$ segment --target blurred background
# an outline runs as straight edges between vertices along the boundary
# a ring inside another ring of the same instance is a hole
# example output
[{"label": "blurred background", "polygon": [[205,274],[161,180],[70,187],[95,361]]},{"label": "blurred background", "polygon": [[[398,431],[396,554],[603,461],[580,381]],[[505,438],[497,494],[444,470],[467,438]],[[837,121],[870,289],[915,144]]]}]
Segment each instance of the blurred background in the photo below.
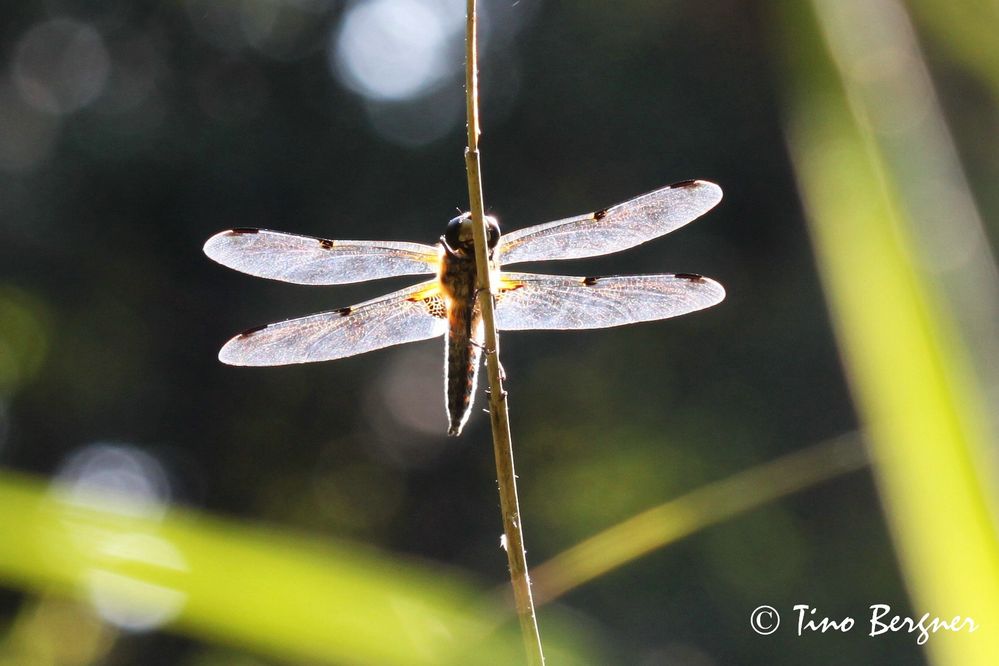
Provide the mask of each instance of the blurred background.
[{"label": "blurred background", "polygon": [[[261,227],[331,238],[434,242],[456,210],[466,209],[463,65],[464,3],[459,0],[180,0],[168,2],[38,0],[4,4],[0,12],[0,522],[0,663],[29,665],[408,663],[361,647],[310,648],[305,632],[336,643],[347,630],[324,627],[322,604],[275,626],[276,594],[313,601],[305,569],[279,567],[319,548],[316,571],[349,551],[364,598],[372,580],[393,589],[402,568],[450,605],[458,596],[507,584],[488,420],[477,408],[460,440],[445,438],[441,341],[411,344],[326,364],[259,369],[222,366],[215,354],[233,333],[256,325],[356,303],[414,282],[407,278],[327,289],[253,279],[213,264],[200,252],[205,239],[226,227]],[[906,238],[900,262],[931,306],[918,312],[945,351],[936,366],[959,371],[919,413],[941,404],[972,405],[968,437],[956,437],[962,489],[978,499],[978,544],[995,564],[994,481],[997,285],[991,247],[997,233],[999,154],[999,8],[983,0],[712,2],[630,0],[615,3],[482,0],[481,31],[482,158],[486,207],[507,230],[597,209],[685,178],[711,179],[726,191],[719,208],[669,237],[616,256],[526,268],[575,275],[693,271],[719,280],[729,292],[723,305],[676,320],[601,331],[510,333],[502,342],[529,560],[536,564],[644,510],[772,459],[857,431],[893,386],[924,387],[901,367],[866,369],[850,342],[885,334],[913,355],[904,318],[868,324],[849,317],[851,304],[890,317],[895,298],[879,298],[889,266],[862,234],[879,229],[847,208],[862,201],[850,181],[881,183],[871,196],[893,213],[883,239]],[[943,507],[952,495],[864,468],[703,529],[574,589],[540,613],[542,631],[566,646],[565,663],[667,664],[944,663],[946,657],[917,647],[914,635],[794,634],[790,606],[806,602],[822,616],[863,618],[875,602],[902,614],[975,615],[971,598],[940,609],[912,606],[914,587],[892,488],[915,490]],[[781,631],[760,637],[749,627],[749,613],[763,603],[787,612]],[[824,158],[848,153],[853,138],[876,177]],[[385,628],[372,642],[398,642],[391,623],[371,608],[362,626]],[[221,585],[236,570],[262,588]],[[994,581],[977,577],[977,587],[999,598]],[[453,597],[432,582],[441,579],[462,587]],[[980,633],[955,638],[977,650]],[[939,532],[926,538],[965,549]],[[888,444],[873,456],[891,466]]]}]

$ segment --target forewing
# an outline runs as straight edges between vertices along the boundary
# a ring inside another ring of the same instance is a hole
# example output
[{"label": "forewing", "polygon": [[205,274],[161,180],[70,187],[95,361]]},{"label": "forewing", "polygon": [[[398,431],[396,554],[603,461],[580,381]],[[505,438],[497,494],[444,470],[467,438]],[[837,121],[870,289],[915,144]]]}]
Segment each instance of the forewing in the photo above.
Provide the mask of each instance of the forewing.
[{"label": "forewing", "polygon": [[222,265],[255,276],[299,284],[320,285],[342,284],[401,275],[433,273],[438,261],[438,249],[433,246],[414,243],[385,241],[338,241],[259,229],[234,229],[217,234],[208,240],[204,247],[206,255]]},{"label": "forewing", "polygon": [[714,207],[722,199],[722,190],[716,185],[707,181],[692,180],[668,186],[600,211],[513,231],[501,237],[497,252],[501,265],[530,261],[580,258],[617,252],[645,242],[670,232],[692,221]]},{"label": "forewing", "polygon": [[435,281],[429,281],[355,306],[276,323],[241,333],[233,338],[220,350],[219,360],[230,365],[255,366],[281,365],[338,359],[393,345],[441,336],[447,330],[446,307]]},{"label": "forewing", "polygon": [[725,291],[719,283],[701,276],[690,274],[667,274],[601,277],[575,277],[502,272],[496,310],[498,328],[505,330],[544,329],[582,329],[601,328],[674,317],[715,305],[724,299]]}]

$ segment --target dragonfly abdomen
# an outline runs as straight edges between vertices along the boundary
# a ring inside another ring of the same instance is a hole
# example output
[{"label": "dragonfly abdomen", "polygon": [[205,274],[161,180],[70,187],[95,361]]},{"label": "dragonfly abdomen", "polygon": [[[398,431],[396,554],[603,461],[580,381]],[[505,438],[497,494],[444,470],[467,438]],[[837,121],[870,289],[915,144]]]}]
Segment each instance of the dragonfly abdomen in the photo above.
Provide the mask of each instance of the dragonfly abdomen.
[{"label": "dragonfly abdomen", "polygon": [[446,391],[449,426],[448,435],[453,436],[459,435],[470,413],[476,387],[479,362],[481,354],[481,322],[479,317],[473,316],[471,307],[458,307],[452,314],[447,340],[446,361]]},{"label": "dragonfly abdomen", "polygon": [[445,362],[446,380],[445,396],[449,422],[448,434],[453,437],[459,435],[470,413],[476,387],[478,366],[481,354],[482,326],[475,300],[476,271],[474,258],[469,248],[458,253],[450,251],[444,255],[439,276],[441,287],[447,297],[448,307],[448,332],[446,342],[446,358]]}]

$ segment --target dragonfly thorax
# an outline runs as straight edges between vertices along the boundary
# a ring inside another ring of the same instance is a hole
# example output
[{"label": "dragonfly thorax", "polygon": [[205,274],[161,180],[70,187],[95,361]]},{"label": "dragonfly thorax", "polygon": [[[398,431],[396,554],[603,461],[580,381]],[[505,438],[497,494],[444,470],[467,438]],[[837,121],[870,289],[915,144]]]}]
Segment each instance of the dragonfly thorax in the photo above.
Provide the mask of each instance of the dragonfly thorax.
[{"label": "dragonfly thorax", "polygon": [[[457,254],[472,256],[474,252],[473,235],[473,221],[469,212],[465,212],[449,221],[442,240],[446,248],[452,255]],[[497,246],[500,236],[500,230],[497,220],[491,216],[485,216],[487,235],[487,247],[490,252]]]}]

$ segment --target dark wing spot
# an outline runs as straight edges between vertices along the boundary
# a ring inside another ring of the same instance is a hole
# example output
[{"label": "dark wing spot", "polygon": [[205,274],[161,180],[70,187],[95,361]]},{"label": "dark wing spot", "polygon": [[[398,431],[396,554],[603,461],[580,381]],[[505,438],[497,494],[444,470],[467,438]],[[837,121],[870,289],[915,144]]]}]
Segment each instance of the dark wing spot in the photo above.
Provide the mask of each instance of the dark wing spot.
[{"label": "dark wing spot", "polygon": [[326,239],[320,239],[317,239],[321,247],[328,250],[334,246],[334,241]]},{"label": "dark wing spot", "polygon": [[586,286],[594,286],[601,279],[598,277],[588,276],[583,279],[582,283]]},{"label": "dark wing spot", "polygon": [[257,234],[261,230],[254,228],[235,228],[229,231],[229,235],[242,235]]},{"label": "dark wing spot", "polygon": [[352,307],[347,306],[334,311],[341,316],[349,316],[352,312]]},{"label": "dark wing spot", "polygon": [[704,282],[704,277],[698,274],[686,273],[675,274],[676,278],[687,280],[692,282],[699,283]]},{"label": "dark wing spot", "polygon": [[607,215],[607,209],[602,209],[593,213],[593,219],[599,221]]},{"label": "dark wing spot", "polygon": [[248,337],[253,334],[257,332],[261,331],[267,328],[268,326],[267,324],[255,327],[245,330],[238,334],[237,338],[243,338]]},{"label": "dark wing spot", "polygon": [[669,187],[676,189],[684,188],[693,187],[698,185],[698,181],[693,179],[689,180],[686,180],[675,183]]},{"label": "dark wing spot", "polygon": [[496,295],[496,303],[498,304],[502,302],[508,294],[512,293],[519,289],[525,287],[525,283],[517,283],[513,284],[509,284],[509,286],[504,286],[499,289]]}]

